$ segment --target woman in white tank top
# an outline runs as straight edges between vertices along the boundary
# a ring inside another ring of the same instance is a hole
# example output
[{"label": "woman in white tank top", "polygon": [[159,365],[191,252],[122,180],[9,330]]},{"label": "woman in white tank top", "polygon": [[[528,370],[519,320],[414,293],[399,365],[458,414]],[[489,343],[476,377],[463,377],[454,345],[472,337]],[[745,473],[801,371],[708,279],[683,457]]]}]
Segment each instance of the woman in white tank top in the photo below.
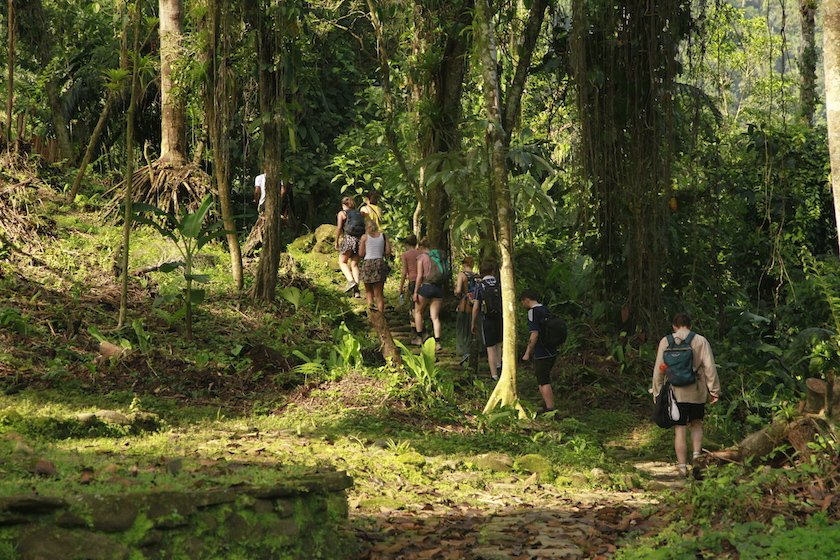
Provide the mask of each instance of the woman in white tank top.
[{"label": "woman in white tank top", "polygon": [[366,234],[361,237],[359,248],[359,254],[363,259],[360,268],[360,279],[364,284],[368,306],[373,310],[375,301],[376,307],[381,313],[385,311],[384,292],[384,284],[389,271],[389,267],[385,257],[391,258],[391,247],[389,241],[373,220],[366,219]]}]

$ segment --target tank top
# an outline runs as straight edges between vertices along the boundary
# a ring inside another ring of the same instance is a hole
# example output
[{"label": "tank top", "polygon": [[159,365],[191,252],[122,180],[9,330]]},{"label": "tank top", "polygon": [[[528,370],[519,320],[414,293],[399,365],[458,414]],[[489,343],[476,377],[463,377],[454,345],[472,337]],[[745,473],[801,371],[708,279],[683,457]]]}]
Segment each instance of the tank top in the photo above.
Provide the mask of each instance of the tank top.
[{"label": "tank top", "polygon": [[380,259],[384,257],[385,247],[385,236],[381,232],[378,237],[372,237],[368,234],[365,244],[365,255],[364,260]]}]

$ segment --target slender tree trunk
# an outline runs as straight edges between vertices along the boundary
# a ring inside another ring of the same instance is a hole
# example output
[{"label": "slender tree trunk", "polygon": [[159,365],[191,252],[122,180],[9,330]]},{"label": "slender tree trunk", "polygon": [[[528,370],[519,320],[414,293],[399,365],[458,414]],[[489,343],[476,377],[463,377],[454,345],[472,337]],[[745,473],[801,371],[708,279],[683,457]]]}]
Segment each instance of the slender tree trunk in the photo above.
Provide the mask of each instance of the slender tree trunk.
[{"label": "slender tree trunk", "polygon": [[85,174],[87,167],[92,159],[98,140],[105,128],[112,107],[117,98],[118,94],[114,91],[110,91],[96,125],[92,133],[72,186],[71,190],[68,194],[67,199],[70,203],[74,200],[79,190]]},{"label": "slender tree trunk", "polygon": [[126,159],[124,179],[125,184],[124,205],[124,222],[122,246],[122,268],[120,305],[118,321],[118,329],[126,323],[128,295],[130,236],[132,226],[133,206],[132,180],[134,168],[134,135],[135,129],[134,122],[139,93],[139,70],[138,66],[140,26],[142,5],[140,0],[136,0],[134,7],[133,24],[132,76],[130,90],[130,100],[127,113],[126,142]]},{"label": "slender tree trunk", "polygon": [[[221,209],[231,261],[231,268],[237,290],[241,291],[243,287],[242,257],[230,193],[229,174],[230,148],[228,143],[231,100],[228,88],[228,79],[229,31],[227,2],[223,8],[221,0],[211,0],[209,4],[209,25],[208,50],[209,67],[206,88],[206,118],[210,136],[213,161],[213,170],[219,197]],[[221,56],[218,51],[221,42]]]},{"label": "slender tree trunk", "polygon": [[800,78],[800,100],[799,115],[803,122],[809,126],[813,125],[817,97],[816,86],[816,77],[817,55],[815,32],[816,28],[815,19],[817,8],[817,0],[799,0],[799,8],[801,25],[802,45],[800,52],[799,66]]},{"label": "slender tree trunk", "polygon": [[281,116],[277,114],[277,105],[280,79],[273,58],[278,55],[276,39],[266,19],[267,15],[261,12],[257,1],[249,0],[246,4],[246,15],[252,28],[256,30],[257,38],[257,55],[260,109],[263,137],[263,163],[262,170],[266,175],[265,187],[266,195],[264,215],[265,219],[261,255],[252,293],[253,298],[258,301],[271,302],[275,297],[280,254],[280,201],[279,196],[281,156]]},{"label": "slender tree trunk", "polygon": [[506,159],[507,155],[506,132],[503,127],[501,91],[498,78],[496,42],[491,13],[486,0],[476,0],[475,15],[475,32],[478,52],[480,57],[485,107],[488,124],[486,140],[490,147],[492,186],[495,193],[499,221],[500,281],[503,307],[502,370],[500,378],[485,407],[485,413],[500,405],[512,406],[517,404],[516,379],[516,298],[514,282],[512,212]]},{"label": "slender tree trunk", "polygon": [[832,189],[835,212],[835,218],[838,235],[838,241],[840,245],[840,2],[823,2],[824,19],[823,30],[823,48],[825,83],[826,94],[827,132],[830,155]]},{"label": "slender tree trunk", "polygon": [[70,139],[69,128],[59,88],[59,81],[55,78],[51,78],[45,83],[45,88],[50,106],[53,124],[55,131],[59,149],[59,159],[63,160],[62,167],[73,163],[73,153],[72,144]]},{"label": "slender tree trunk", "polygon": [[178,166],[183,165],[186,161],[186,130],[184,101],[174,92],[173,65],[181,58],[182,24],[182,0],[159,0],[161,75],[161,147],[160,160]]},{"label": "slender tree trunk", "polygon": [[12,137],[14,97],[14,74],[16,47],[15,43],[16,37],[15,6],[14,0],[8,0],[7,33],[8,57],[8,74],[7,72],[8,94],[6,112],[7,124],[5,133],[7,146],[7,151],[12,152]]}]

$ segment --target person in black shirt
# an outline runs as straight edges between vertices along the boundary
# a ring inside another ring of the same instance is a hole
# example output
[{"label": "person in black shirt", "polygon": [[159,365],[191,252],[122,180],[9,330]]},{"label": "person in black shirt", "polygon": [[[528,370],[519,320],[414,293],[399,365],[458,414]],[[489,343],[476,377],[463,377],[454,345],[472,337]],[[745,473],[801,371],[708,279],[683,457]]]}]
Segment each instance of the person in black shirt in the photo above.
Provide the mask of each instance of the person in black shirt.
[{"label": "person in black shirt", "polygon": [[527,310],[528,327],[530,334],[527,347],[522,357],[523,361],[527,362],[533,360],[534,370],[539,386],[539,390],[544,402],[544,407],[539,411],[549,412],[554,410],[554,398],[550,375],[557,357],[557,351],[545,348],[539,341],[540,327],[549,315],[549,310],[538,301],[538,296],[534,290],[525,290],[520,296],[520,302]]}]

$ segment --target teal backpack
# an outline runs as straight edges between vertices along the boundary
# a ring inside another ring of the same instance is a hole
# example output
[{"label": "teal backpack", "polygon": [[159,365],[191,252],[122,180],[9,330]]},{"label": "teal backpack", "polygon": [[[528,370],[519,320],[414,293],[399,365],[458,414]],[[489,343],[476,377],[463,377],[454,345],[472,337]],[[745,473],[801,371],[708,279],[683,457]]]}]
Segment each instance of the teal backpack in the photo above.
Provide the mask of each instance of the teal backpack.
[{"label": "teal backpack", "polygon": [[445,279],[450,277],[451,273],[449,266],[449,263],[443,251],[437,249],[433,249],[428,252],[431,264],[429,274],[424,278],[424,282],[439,285],[444,283]]},{"label": "teal backpack", "polygon": [[696,373],[693,368],[693,352],[690,344],[696,333],[690,332],[684,340],[678,344],[672,334],[666,336],[667,346],[663,353],[663,361],[666,366],[665,375],[672,386],[677,387],[687,386],[696,382]]}]

